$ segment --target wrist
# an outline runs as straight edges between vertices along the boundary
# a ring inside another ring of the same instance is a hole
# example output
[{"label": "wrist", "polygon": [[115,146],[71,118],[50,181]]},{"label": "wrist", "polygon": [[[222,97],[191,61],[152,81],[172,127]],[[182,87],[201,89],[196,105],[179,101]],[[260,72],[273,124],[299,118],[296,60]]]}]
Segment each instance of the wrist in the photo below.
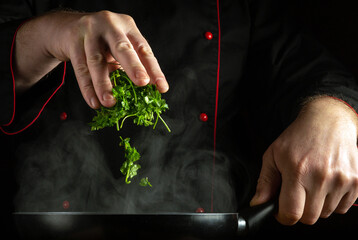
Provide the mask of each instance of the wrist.
[{"label": "wrist", "polygon": [[[16,88],[16,93],[21,93],[27,90],[57,66],[61,61],[52,55],[49,50],[54,38],[59,41],[54,34],[56,31],[50,19],[46,14],[29,20],[19,27],[19,28],[14,39],[14,49],[12,53],[12,65]],[[60,29],[56,30],[60,31]]]},{"label": "wrist", "polygon": [[315,96],[306,101],[303,106],[301,110],[300,115],[306,112],[310,112],[318,114],[319,113],[322,119],[327,118],[326,120],[336,121],[338,123],[343,123],[346,127],[350,127],[358,137],[358,115],[354,108],[344,101],[338,98],[329,96]]}]

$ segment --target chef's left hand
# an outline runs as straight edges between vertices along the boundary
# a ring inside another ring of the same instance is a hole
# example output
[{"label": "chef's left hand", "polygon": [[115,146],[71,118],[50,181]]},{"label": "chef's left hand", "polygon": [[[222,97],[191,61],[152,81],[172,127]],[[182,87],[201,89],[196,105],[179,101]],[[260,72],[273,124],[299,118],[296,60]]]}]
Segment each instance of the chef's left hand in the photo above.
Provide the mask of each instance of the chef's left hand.
[{"label": "chef's left hand", "polygon": [[255,194],[250,204],[255,205],[263,203],[278,196],[278,212],[276,217],[279,222],[285,225],[292,225],[299,221],[305,224],[313,224],[320,218],[327,218],[334,212],[344,214],[353,205],[358,196],[358,157],[357,142],[358,120],[356,113],[345,104],[329,97],[319,97],[306,104],[295,121],[280,135],[264,153],[262,167]]}]

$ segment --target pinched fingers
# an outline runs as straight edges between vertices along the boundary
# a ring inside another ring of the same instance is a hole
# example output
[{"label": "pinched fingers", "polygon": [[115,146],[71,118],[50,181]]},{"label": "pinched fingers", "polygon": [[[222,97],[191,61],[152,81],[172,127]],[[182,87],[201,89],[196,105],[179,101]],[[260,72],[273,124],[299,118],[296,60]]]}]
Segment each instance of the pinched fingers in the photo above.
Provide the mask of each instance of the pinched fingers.
[{"label": "pinched fingers", "polygon": [[74,45],[73,49],[71,52],[71,57],[70,55],[72,65],[76,76],[79,87],[84,98],[86,102],[91,108],[96,109],[100,107],[100,103],[97,96],[93,85],[92,80],[87,63],[84,47],[83,42]]},{"label": "pinched fingers", "polygon": [[94,88],[97,96],[102,105],[106,107],[110,107],[115,104],[115,100],[112,94],[112,84],[109,77],[109,73],[107,64],[107,60],[105,50],[103,45],[101,39],[97,39],[94,37],[86,37],[84,43],[87,60],[87,65],[89,69],[90,75],[91,73],[92,83]]},{"label": "pinched fingers", "polygon": [[133,44],[134,48],[138,55],[140,60],[145,67],[148,74],[150,78],[151,83],[156,85],[159,91],[163,93],[169,90],[169,86],[164,75],[152,50],[150,46],[144,37],[139,32],[134,29],[129,33],[128,32],[128,37]]},{"label": "pinched fingers", "polygon": [[126,71],[133,83],[139,86],[143,86],[150,83],[155,84],[160,92],[166,92],[169,87],[164,75],[161,70],[157,60],[154,56],[149,45],[137,28],[132,18],[126,15],[113,13],[106,11],[96,13],[83,15],[78,26],[74,29],[78,30],[77,37],[72,43],[70,56],[82,95],[91,108],[97,108],[101,106],[110,107],[115,104],[115,100],[112,95],[112,84],[109,77],[109,69],[108,60],[114,60],[120,64],[122,68]]},{"label": "pinched fingers", "polygon": [[113,31],[108,31],[106,35],[106,40],[114,57],[121,65],[135,84],[141,86],[145,85],[149,83],[155,84],[160,92],[166,92],[169,87],[162,71],[161,70],[157,60],[154,55],[148,43],[136,26],[133,19],[128,16],[126,16],[127,23],[125,31],[119,29],[113,28]]}]

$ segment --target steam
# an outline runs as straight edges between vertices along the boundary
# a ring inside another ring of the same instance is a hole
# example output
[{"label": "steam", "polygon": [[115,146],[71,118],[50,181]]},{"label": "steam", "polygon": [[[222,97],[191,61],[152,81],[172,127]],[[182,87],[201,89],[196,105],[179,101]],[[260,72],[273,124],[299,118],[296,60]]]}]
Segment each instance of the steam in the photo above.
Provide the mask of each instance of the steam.
[{"label": "steam", "polygon": [[[245,168],[232,165],[233,160],[222,153],[216,151],[215,166],[213,170],[213,152],[205,149],[197,149],[186,146],[180,147],[172,145],[171,138],[181,133],[180,131],[169,135],[159,129],[154,131],[149,128],[131,139],[131,144],[135,146],[141,154],[139,176],[135,177],[129,185],[125,184],[124,177],[118,172],[123,160],[123,153],[118,145],[119,140],[118,133],[113,129],[106,130],[112,134],[113,139],[112,144],[103,143],[102,132],[91,132],[87,124],[79,121],[72,121],[68,120],[57,130],[34,142],[25,143],[20,146],[21,151],[18,157],[21,161],[17,168],[17,180],[19,188],[15,201],[16,211],[23,212],[52,211],[71,211],[132,213],[175,212],[193,212],[201,206],[209,213],[213,197],[214,212],[229,212],[236,211],[238,203],[235,181],[232,176],[233,169],[239,169],[239,175],[246,179],[247,172]],[[153,187],[141,187],[138,183],[142,177],[148,177]],[[65,210],[62,205],[63,201],[68,201],[71,206]],[[246,190],[240,193],[248,194]],[[140,142],[143,138],[148,141]]]}]

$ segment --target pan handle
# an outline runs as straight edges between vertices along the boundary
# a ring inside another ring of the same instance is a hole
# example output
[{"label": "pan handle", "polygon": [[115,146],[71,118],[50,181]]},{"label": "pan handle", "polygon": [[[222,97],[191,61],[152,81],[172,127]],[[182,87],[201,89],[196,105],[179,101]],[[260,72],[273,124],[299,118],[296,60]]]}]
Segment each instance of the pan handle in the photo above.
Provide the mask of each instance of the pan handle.
[{"label": "pan handle", "polygon": [[267,202],[256,206],[250,207],[239,212],[238,217],[238,228],[237,235],[240,236],[244,236],[250,234],[248,233],[256,232],[265,221],[266,220],[276,212],[276,201],[269,201]]}]

